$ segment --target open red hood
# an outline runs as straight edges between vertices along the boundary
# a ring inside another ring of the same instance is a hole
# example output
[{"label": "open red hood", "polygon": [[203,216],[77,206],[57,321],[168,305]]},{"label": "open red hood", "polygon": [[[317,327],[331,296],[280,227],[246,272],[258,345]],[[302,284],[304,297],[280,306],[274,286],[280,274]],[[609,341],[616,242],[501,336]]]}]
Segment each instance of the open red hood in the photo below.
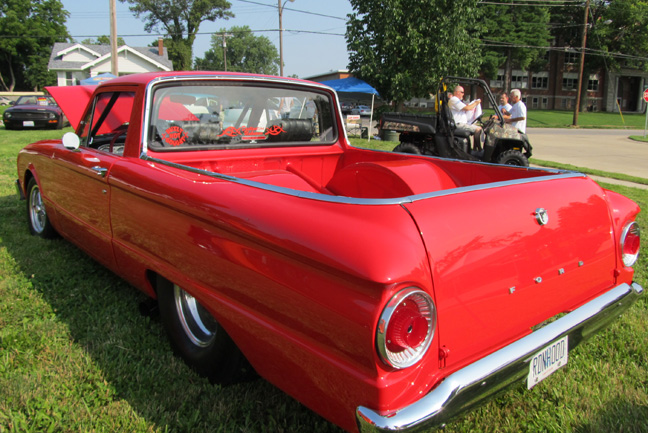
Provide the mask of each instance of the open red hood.
[{"label": "open red hood", "polygon": [[52,96],[62,110],[69,121],[72,127],[76,130],[92,95],[97,86],[88,86],[78,85],[76,86],[53,86],[45,88]]}]

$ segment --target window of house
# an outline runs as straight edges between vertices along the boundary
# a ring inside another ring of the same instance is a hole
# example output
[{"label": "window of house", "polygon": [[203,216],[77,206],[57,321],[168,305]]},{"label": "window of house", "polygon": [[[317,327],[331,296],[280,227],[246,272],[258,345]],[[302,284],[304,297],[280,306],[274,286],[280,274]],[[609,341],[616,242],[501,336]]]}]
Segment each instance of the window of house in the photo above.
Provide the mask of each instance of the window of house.
[{"label": "window of house", "polygon": [[576,73],[563,73],[562,88],[562,90],[568,91],[573,90],[577,90],[578,82],[578,74]]},{"label": "window of house", "polygon": [[565,53],[565,64],[578,64],[580,61],[580,55],[578,52],[574,51],[569,51]]},{"label": "window of house", "polygon": [[533,73],[531,79],[531,88],[534,89],[548,89],[548,72],[539,72],[537,73]]},{"label": "window of house", "polygon": [[67,71],[66,74],[66,86],[71,86],[76,85],[78,84],[73,72],[69,71]]},{"label": "window of house", "polygon": [[588,85],[588,90],[591,91],[598,91],[599,89],[599,79],[597,74],[592,74],[589,76]]},{"label": "window of house", "polygon": [[503,88],[504,86],[504,71],[503,69],[499,69],[497,74],[497,78],[495,80],[491,79],[490,82],[490,87],[493,88]]},{"label": "window of house", "polygon": [[511,88],[525,89],[528,88],[528,75],[525,71],[521,70],[513,70],[511,78]]}]

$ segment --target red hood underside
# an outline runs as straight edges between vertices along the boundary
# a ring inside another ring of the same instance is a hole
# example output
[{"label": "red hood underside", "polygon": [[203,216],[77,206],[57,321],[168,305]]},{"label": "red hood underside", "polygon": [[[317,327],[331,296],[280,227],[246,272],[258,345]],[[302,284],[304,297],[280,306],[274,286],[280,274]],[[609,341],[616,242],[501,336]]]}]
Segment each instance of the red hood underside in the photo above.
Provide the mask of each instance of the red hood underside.
[{"label": "red hood underside", "polygon": [[72,127],[76,130],[91,97],[97,86],[85,86],[80,85],[76,86],[53,86],[45,88],[53,97],[68,119]]}]

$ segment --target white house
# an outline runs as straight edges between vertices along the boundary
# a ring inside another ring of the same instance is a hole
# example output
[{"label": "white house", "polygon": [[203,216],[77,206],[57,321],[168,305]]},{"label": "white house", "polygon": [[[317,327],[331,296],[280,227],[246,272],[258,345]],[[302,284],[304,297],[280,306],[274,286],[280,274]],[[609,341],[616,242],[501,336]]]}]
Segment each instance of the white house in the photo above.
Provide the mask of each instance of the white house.
[{"label": "white house", "polygon": [[[111,47],[107,45],[86,45],[79,43],[55,43],[49,60],[48,69],[57,73],[58,86],[77,85],[81,80],[101,74],[111,72]],[[169,60],[167,51],[161,40],[157,47],[131,47],[125,44],[117,49],[119,75],[125,75],[144,72],[165,71],[173,71],[173,63]]]}]

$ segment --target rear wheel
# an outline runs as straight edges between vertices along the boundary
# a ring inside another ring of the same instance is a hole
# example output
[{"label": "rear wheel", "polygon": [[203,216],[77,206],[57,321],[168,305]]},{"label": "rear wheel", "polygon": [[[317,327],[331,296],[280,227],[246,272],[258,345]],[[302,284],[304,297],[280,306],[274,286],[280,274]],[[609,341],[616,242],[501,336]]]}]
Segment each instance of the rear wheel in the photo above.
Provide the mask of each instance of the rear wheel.
[{"label": "rear wheel", "polygon": [[415,145],[411,143],[403,142],[405,143],[401,143],[394,148],[393,152],[405,153],[414,154],[421,154],[421,150]]},{"label": "rear wheel", "polygon": [[520,166],[528,166],[529,164],[527,157],[520,151],[513,149],[501,153],[497,159],[497,163],[502,164]]},{"label": "rear wheel", "polygon": [[159,307],[161,319],[175,353],[185,360],[196,372],[208,378],[214,383],[227,384],[239,381],[248,375],[250,369],[244,357],[229,336],[215,318],[201,305],[199,301],[181,287],[162,278],[158,278],[157,286]]},{"label": "rear wheel", "polygon": [[31,178],[28,183],[27,188],[27,210],[29,223],[30,233],[43,238],[51,238],[56,236],[56,232],[49,219],[45,208],[39,186],[35,178]]}]

